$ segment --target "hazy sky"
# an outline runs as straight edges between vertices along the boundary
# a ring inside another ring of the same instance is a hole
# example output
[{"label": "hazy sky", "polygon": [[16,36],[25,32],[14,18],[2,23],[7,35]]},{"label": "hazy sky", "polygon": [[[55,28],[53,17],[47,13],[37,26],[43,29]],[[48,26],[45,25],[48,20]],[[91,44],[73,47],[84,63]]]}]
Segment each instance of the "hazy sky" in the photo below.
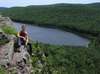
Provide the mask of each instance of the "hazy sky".
[{"label": "hazy sky", "polygon": [[100,0],[0,0],[0,7],[7,7],[18,6],[22,6],[35,5],[45,5],[49,4],[62,3],[82,3],[83,4],[96,2],[100,2]]}]

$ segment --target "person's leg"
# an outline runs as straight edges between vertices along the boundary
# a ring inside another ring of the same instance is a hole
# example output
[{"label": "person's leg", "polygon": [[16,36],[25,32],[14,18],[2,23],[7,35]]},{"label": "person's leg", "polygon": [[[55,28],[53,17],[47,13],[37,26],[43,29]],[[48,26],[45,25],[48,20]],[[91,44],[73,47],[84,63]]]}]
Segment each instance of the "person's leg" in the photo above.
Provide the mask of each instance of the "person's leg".
[{"label": "person's leg", "polygon": [[18,38],[18,45],[20,48],[21,44],[21,40],[19,36]]},{"label": "person's leg", "polygon": [[14,52],[19,52],[19,50],[18,50],[21,45],[21,42],[19,37],[18,36],[14,42]]},{"label": "person's leg", "polygon": [[32,47],[31,43],[26,44],[28,45],[28,52],[32,57]]}]

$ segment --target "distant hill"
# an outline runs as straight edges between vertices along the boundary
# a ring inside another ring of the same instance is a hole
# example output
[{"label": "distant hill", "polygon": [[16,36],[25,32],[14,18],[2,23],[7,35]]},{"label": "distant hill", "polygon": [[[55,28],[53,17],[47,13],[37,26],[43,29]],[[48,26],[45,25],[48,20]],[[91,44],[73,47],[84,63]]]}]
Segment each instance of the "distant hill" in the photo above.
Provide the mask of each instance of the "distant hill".
[{"label": "distant hill", "polygon": [[[50,7],[55,6],[89,6],[100,7],[100,3],[96,3],[84,4],[74,4],[62,3],[58,3],[56,4],[44,5],[30,5],[25,7],[42,7],[40,6],[45,7],[49,7],[52,6]],[[7,9],[6,7],[0,7],[0,10]],[[12,8],[13,8],[13,7],[12,6]],[[15,6],[15,8],[16,8],[16,7]]]},{"label": "distant hill", "polygon": [[87,7],[98,8],[100,8],[100,3],[92,3],[90,4],[86,4]]},{"label": "distant hill", "polygon": [[96,6],[100,6],[100,3],[92,3],[90,4],[87,5]]},{"label": "distant hill", "polygon": [[45,5],[31,5],[26,7],[32,7],[36,6],[34,7],[39,6],[37,7],[42,6],[42,7],[46,6],[48,7],[49,6],[91,6],[100,7],[100,3],[96,3],[84,4],[74,4],[62,3],[57,3],[59,4],[55,4]]}]

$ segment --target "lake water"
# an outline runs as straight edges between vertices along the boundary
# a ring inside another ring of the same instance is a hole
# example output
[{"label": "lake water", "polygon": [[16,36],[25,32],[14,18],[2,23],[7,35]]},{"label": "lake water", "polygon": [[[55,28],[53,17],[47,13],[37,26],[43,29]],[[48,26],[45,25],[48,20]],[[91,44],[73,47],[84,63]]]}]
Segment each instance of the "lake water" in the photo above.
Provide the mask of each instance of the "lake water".
[{"label": "lake water", "polygon": [[[36,41],[48,44],[57,45],[62,45],[77,46],[84,46],[84,47],[88,46],[89,42],[89,40],[80,36],[73,33],[68,32],[56,29],[47,28],[35,26],[28,24],[27,25],[27,31],[29,35],[30,38],[34,41]],[[18,31],[20,31],[20,28],[22,24],[23,23],[13,22],[15,27],[17,30]]]}]

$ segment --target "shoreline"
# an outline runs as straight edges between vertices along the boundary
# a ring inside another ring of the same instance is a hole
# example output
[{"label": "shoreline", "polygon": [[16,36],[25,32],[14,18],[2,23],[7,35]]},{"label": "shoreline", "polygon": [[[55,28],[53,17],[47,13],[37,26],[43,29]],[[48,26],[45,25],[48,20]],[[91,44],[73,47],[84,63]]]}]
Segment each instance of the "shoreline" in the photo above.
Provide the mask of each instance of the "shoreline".
[{"label": "shoreline", "polygon": [[[11,19],[12,21],[21,23],[31,25],[40,27],[49,28],[56,29],[64,31],[73,33],[85,38],[90,39],[90,40],[98,36],[99,34],[100,33],[86,31],[84,30],[80,30],[72,27],[72,28],[68,26],[64,27],[65,26],[58,26],[50,24],[44,24],[34,23],[36,22],[32,23],[34,22],[24,21]],[[34,24],[35,25],[33,25],[33,24]]]}]

